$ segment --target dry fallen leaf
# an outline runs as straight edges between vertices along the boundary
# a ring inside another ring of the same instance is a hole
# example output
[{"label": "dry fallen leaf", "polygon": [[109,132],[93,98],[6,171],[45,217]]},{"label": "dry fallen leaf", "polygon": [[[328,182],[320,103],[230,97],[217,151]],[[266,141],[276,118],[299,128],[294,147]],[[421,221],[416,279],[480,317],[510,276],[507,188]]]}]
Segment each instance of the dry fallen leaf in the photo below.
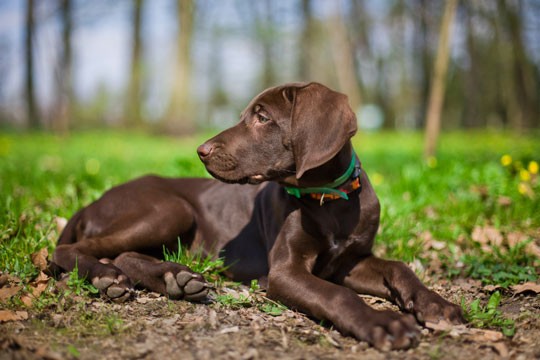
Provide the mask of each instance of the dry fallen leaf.
[{"label": "dry fallen leaf", "polygon": [[28,307],[32,306],[32,301],[36,298],[40,296],[47,287],[50,278],[44,272],[40,272],[37,278],[29,284],[30,286],[30,292],[22,296],[21,297],[21,301]]},{"label": "dry fallen leaf", "polygon": [[540,293],[540,284],[539,284],[532,282],[527,282],[525,283],[511,286],[511,288],[514,292],[516,294],[520,294],[528,292],[538,294]]},{"label": "dry fallen leaf", "polygon": [[478,342],[494,342],[502,340],[505,336],[500,332],[492,330],[476,329],[470,329],[470,333],[466,335],[469,340],[470,340]]},{"label": "dry fallen leaf", "polygon": [[528,244],[527,244],[525,248],[525,251],[530,254],[535,256],[538,258],[540,258],[540,248],[536,243],[532,242]]},{"label": "dry fallen leaf", "polygon": [[425,325],[426,328],[436,331],[448,332],[450,336],[455,337],[464,337],[469,340],[482,343],[487,342],[496,342],[505,338],[502,332],[490,330],[473,328],[468,328],[464,325],[454,325],[444,320],[442,320],[436,323],[432,322],[426,322]]},{"label": "dry fallen leaf", "polygon": [[432,330],[439,331],[449,331],[453,329],[454,325],[444,320],[440,320],[439,322],[429,322],[429,321],[425,323],[425,327]]},{"label": "dry fallen leaf", "polygon": [[492,344],[492,346],[499,355],[503,358],[508,358],[509,356],[509,352],[508,348],[504,342],[499,342]]},{"label": "dry fallen leaf", "polygon": [[0,277],[0,287],[3,287],[7,285],[19,283],[22,281],[17,277],[9,274],[1,274]]},{"label": "dry fallen leaf", "polygon": [[18,311],[4,310],[0,310],[0,322],[19,321],[28,319],[28,313],[25,311]]},{"label": "dry fallen leaf", "polygon": [[[531,237],[523,233],[517,232],[511,232],[507,234],[506,239],[509,247],[513,247],[522,243],[529,240]],[[533,241],[526,244],[525,248],[525,252],[536,257],[540,257],[540,247]]]},{"label": "dry fallen leaf", "polygon": [[42,248],[37,252],[31,255],[31,259],[33,264],[40,270],[42,271],[46,269],[47,267],[47,262],[48,252],[47,248]]},{"label": "dry fallen leaf", "polygon": [[219,331],[219,334],[223,334],[234,333],[238,332],[240,330],[238,326],[232,326],[223,329]]},{"label": "dry fallen leaf", "polygon": [[527,240],[528,238],[529,237],[525,234],[520,232],[510,232],[506,235],[506,239],[509,247],[513,247]]},{"label": "dry fallen leaf", "polygon": [[491,248],[495,246],[497,247],[501,246],[503,241],[503,237],[499,230],[492,226],[487,226],[479,227],[481,226],[476,226],[473,231],[472,235],[472,239],[476,242],[482,245],[482,249],[487,252],[491,252],[492,250]]},{"label": "dry fallen leaf", "polygon": [[12,286],[10,287],[6,287],[0,288],[0,303],[2,303],[8,300],[19,292],[21,288],[20,286]]},{"label": "dry fallen leaf", "polygon": [[512,205],[512,199],[509,197],[503,196],[499,196],[498,200],[497,201],[500,206],[506,207]]},{"label": "dry fallen leaf", "polygon": [[485,290],[490,293],[498,290],[505,289],[502,286],[498,285],[486,285],[482,288]]}]

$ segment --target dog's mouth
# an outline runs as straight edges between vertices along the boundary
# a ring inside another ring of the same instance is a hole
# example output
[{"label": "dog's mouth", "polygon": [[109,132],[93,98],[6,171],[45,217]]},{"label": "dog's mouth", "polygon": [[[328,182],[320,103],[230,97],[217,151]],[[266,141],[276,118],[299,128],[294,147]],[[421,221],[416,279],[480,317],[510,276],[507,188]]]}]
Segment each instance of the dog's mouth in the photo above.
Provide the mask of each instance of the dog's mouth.
[{"label": "dog's mouth", "polygon": [[211,175],[218,180],[225,183],[236,184],[249,184],[256,185],[268,180],[267,178],[260,174],[248,176],[240,177],[226,177],[221,174],[217,174],[217,173],[207,169],[210,174]]},{"label": "dog's mouth", "polygon": [[[218,172],[207,169],[208,172],[216,179],[225,183],[238,184],[248,184],[257,185],[264,182],[269,181],[278,181],[290,175],[288,171],[271,171],[267,174],[256,174],[248,175],[240,177],[236,176],[228,176],[222,172],[218,173]],[[234,173],[229,175],[235,175]]]}]

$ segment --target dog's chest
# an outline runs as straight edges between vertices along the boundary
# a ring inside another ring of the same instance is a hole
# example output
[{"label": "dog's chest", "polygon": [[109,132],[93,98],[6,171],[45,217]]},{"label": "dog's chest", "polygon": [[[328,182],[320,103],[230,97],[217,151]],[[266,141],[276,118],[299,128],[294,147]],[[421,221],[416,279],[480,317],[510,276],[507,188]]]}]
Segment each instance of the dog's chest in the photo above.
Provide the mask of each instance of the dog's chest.
[{"label": "dog's chest", "polygon": [[344,239],[339,239],[332,235],[327,237],[327,248],[318,256],[314,270],[315,274],[322,278],[330,277],[341,265],[344,254],[348,254],[360,245],[362,241],[361,237],[352,235]]}]

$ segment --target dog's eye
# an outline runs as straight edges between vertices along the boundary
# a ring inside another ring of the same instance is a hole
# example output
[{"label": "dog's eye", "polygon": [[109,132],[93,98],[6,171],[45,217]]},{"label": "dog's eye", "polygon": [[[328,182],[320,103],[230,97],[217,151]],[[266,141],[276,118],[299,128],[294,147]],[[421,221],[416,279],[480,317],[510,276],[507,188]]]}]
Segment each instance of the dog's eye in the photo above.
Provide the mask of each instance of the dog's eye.
[{"label": "dog's eye", "polygon": [[259,113],[257,115],[256,113],[258,121],[261,123],[265,123],[269,121],[270,119]]}]

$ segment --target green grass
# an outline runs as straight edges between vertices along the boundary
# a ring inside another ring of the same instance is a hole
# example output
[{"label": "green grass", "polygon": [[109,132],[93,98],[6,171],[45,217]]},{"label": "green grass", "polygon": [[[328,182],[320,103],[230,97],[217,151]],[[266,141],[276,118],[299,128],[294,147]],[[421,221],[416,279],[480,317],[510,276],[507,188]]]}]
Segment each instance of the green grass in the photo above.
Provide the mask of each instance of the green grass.
[{"label": "green grass", "polygon": [[[539,260],[534,254],[516,251],[505,240],[510,233],[519,233],[529,237],[529,241],[538,241],[540,222],[540,190],[537,173],[526,181],[521,180],[519,169],[525,170],[532,161],[540,162],[540,143],[533,134],[529,137],[506,134],[480,132],[454,133],[443,136],[437,158],[424,162],[421,157],[422,141],[420,133],[362,134],[356,142],[358,153],[381,201],[382,209],[381,228],[377,243],[384,245],[387,256],[408,261],[419,259],[426,263],[431,254],[425,251],[422,233],[429,232],[434,239],[447,245],[438,254],[445,267],[454,272],[456,263],[463,263],[462,274],[480,279],[487,283],[497,282],[504,286],[537,278]],[[500,246],[490,246],[488,252],[479,248],[480,244],[472,239],[474,227],[494,226],[501,234],[504,240]],[[502,155],[510,155],[514,161],[508,166],[501,164]],[[524,186],[531,192],[522,192]]]},{"label": "green grass", "polygon": [[216,258],[210,254],[204,255],[200,252],[192,252],[182,246],[180,239],[178,239],[178,247],[176,251],[169,251],[164,245],[163,250],[163,256],[164,260],[188,266],[192,270],[203,275],[207,281],[219,285],[222,280],[222,274],[226,269],[224,259],[220,257]]},{"label": "green grass", "polygon": [[504,317],[498,308],[501,301],[501,295],[499,291],[495,291],[490,297],[486,305],[482,306],[479,299],[477,299],[467,306],[462,301],[462,307],[467,321],[473,326],[482,328],[486,327],[491,328],[499,328],[505,336],[512,337],[515,333],[515,322],[512,320]]},{"label": "green grass", "polygon": [[[354,138],[355,147],[382,203],[381,229],[376,244],[388,257],[408,261],[418,259],[427,265],[434,251],[426,251],[422,235],[428,231],[432,238],[444,244],[444,248],[436,253],[446,270],[458,269],[461,275],[477,277],[488,283],[510,284],[537,278],[539,260],[525,251],[516,252],[506,242],[488,251],[471,238],[475,227],[490,226],[496,228],[504,239],[511,233],[520,233],[531,241],[538,242],[540,223],[540,189],[537,176],[529,172],[529,179],[524,179],[524,172],[532,161],[540,162],[540,144],[537,133],[524,136],[485,132],[445,134],[442,138],[438,157],[427,162],[422,159],[422,135],[417,133],[363,133]],[[75,211],[98,197],[107,188],[142,174],[155,173],[167,176],[208,176],[194,150],[208,136],[202,135],[186,138],[157,137],[138,133],[88,132],[73,134],[66,138],[40,133],[30,134],[0,133],[0,269],[28,281],[38,273],[30,258],[31,254],[44,247],[52,253],[58,236],[55,217],[69,218]],[[506,154],[512,157],[511,165],[502,166],[501,157]],[[509,276],[492,276],[504,272]]]}]

